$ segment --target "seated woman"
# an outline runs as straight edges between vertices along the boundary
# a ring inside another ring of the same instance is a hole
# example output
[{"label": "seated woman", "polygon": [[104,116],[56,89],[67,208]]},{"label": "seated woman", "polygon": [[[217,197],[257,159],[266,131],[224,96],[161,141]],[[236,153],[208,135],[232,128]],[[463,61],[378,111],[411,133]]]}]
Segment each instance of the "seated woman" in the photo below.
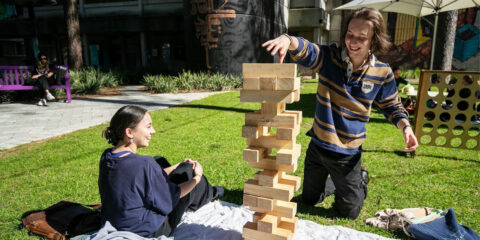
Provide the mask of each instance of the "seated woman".
[{"label": "seated woman", "polygon": [[138,155],[136,149],[147,147],[155,131],[152,125],[152,120],[146,109],[136,106],[124,106],[117,111],[112,118],[109,126],[104,130],[103,135],[114,147],[105,150],[100,159],[99,176],[98,183],[102,206],[102,224],[108,221],[119,230],[132,232],[145,237],[157,237],[161,235],[170,236],[179,223],[184,212],[189,209],[194,211],[213,200],[217,199],[223,195],[224,189],[220,187],[212,187],[203,175],[203,168],[199,162],[188,159],[176,165],[165,167],[169,165],[164,158]]},{"label": "seated woman", "polygon": [[48,58],[47,60],[46,54],[40,53],[38,55],[38,61],[32,72],[31,77],[34,81],[34,85],[38,87],[40,96],[40,101],[36,104],[39,106],[47,106],[47,100],[51,101],[56,98],[49,92],[49,87],[50,83],[54,76],[53,67],[49,63]]}]

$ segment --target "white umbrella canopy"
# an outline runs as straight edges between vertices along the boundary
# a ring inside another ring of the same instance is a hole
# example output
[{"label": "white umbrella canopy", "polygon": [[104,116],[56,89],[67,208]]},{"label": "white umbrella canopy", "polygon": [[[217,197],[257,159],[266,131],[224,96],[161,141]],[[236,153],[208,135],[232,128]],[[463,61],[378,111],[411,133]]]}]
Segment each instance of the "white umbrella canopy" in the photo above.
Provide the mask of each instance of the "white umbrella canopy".
[{"label": "white umbrella canopy", "polygon": [[424,16],[441,12],[454,10],[466,8],[476,7],[480,6],[480,0],[354,0],[350,2],[339,7],[335,8],[335,10],[340,10],[357,9],[363,7],[369,7],[374,8],[380,11],[401,13],[409,15],[418,16]]},{"label": "white umbrella canopy", "polygon": [[393,12],[416,16],[418,17],[435,14],[435,19],[430,66],[431,70],[433,67],[434,51],[436,40],[436,35],[438,20],[438,13],[448,11],[467,8],[476,7],[480,7],[480,0],[354,0],[350,2],[334,9],[335,10],[352,10],[364,7],[369,7],[385,12]]}]

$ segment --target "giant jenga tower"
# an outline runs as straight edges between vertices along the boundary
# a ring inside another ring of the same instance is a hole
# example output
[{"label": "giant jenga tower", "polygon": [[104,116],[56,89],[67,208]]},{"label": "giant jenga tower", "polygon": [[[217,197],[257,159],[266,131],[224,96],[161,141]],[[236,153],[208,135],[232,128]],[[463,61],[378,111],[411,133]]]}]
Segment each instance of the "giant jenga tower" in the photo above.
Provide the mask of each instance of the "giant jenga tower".
[{"label": "giant jenga tower", "polygon": [[[247,139],[247,147],[243,152],[243,159],[248,162],[249,167],[261,169],[255,176],[244,184],[243,204],[249,206],[254,212],[253,221],[244,225],[242,236],[246,239],[274,239],[283,240],[292,239],[294,234],[297,220],[295,216],[297,208],[296,203],[290,201],[300,186],[301,181],[300,177],[288,175],[285,173],[294,173],[297,167],[297,161],[301,151],[301,145],[296,143],[296,137],[300,131],[300,125],[302,118],[302,111],[285,111],[285,104],[299,101],[300,93],[300,78],[296,77],[297,71],[296,64],[243,64],[243,89],[240,94],[240,102],[261,102],[261,109],[245,114],[245,124],[242,128],[242,136]],[[277,154],[272,156],[272,152]]]}]

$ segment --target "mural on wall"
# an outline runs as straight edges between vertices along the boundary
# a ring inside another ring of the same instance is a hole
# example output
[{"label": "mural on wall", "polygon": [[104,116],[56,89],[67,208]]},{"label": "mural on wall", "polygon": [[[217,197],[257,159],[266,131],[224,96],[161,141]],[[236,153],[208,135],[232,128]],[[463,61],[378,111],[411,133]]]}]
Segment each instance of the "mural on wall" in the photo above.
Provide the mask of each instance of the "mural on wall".
[{"label": "mural on wall", "polygon": [[229,0],[224,0],[224,3],[216,10],[213,4],[213,0],[191,0],[190,2],[192,7],[191,8],[190,14],[196,17],[195,22],[194,20],[196,38],[200,40],[200,44],[204,47],[205,51],[205,61],[207,69],[210,70],[212,69],[212,65],[210,64],[209,53],[209,49],[218,48],[219,37],[222,33],[222,27],[220,19],[227,18],[235,18],[236,16],[235,10],[229,9],[222,9]]},{"label": "mural on wall", "polygon": [[193,43],[186,45],[188,68],[194,71],[201,71],[206,70],[214,72],[226,73],[240,75],[242,71],[242,63],[253,63],[258,62],[266,63],[273,62],[273,58],[261,47],[261,43],[286,32],[286,26],[284,20],[284,12],[283,0],[261,1],[235,0],[184,0],[186,40]]},{"label": "mural on wall", "polygon": [[[432,44],[434,15],[419,18],[408,15],[391,13],[386,20],[388,25],[392,26],[390,34],[394,45],[391,51],[386,55],[379,55],[379,58],[393,66],[399,66],[410,69],[418,67],[428,70]],[[454,56],[452,67],[458,70],[469,70],[480,71],[480,42],[480,7],[461,10],[458,10],[457,28],[455,41]]]}]

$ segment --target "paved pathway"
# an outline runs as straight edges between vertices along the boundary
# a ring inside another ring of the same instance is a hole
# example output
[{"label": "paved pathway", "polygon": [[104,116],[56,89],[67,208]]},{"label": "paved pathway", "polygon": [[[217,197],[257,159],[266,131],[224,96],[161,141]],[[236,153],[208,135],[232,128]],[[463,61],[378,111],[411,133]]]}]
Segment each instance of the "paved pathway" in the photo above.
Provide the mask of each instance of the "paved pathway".
[{"label": "paved pathway", "polygon": [[150,94],[140,90],[143,86],[129,86],[121,89],[120,90],[125,96],[118,96],[87,98],[74,98],[71,103],[57,102],[49,102],[48,107],[39,107],[33,103],[14,103],[0,104],[0,150],[11,148],[16,146],[34,141],[56,136],[108,122],[114,114],[121,106],[131,104],[142,106],[150,110],[155,110],[181,104],[206,97],[217,92],[173,94]]}]

